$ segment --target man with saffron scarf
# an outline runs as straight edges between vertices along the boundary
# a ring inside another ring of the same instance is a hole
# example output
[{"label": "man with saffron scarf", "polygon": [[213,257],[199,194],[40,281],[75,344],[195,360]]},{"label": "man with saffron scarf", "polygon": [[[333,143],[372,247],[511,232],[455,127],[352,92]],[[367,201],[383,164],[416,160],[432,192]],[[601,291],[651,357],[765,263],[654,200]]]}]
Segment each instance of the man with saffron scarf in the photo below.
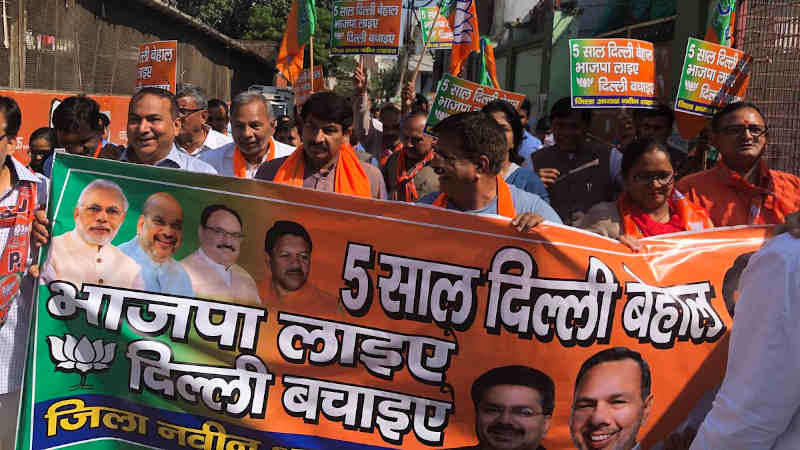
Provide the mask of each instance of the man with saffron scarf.
[{"label": "man with saffron scarf", "polygon": [[438,177],[430,164],[434,157],[433,149],[434,139],[423,132],[427,118],[427,114],[421,111],[412,113],[404,119],[402,127],[402,149],[392,154],[388,159],[382,170],[390,198],[398,201],[414,202],[428,194],[439,190]]},{"label": "man with saffron scarf", "polygon": [[379,170],[371,165],[360,162],[349,142],[353,117],[350,105],[344,97],[332,92],[320,92],[312,95],[302,106],[301,114],[303,125],[301,136],[302,145],[287,157],[279,158],[263,163],[254,178],[327,192],[333,192],[371,198],[383,199],[387,198],[385,183]]},{"label": "man with saffron scarf", "polygon": [[508,148],[504,131],[491,117],[482,112],[470,112],[452,115],[438,123],[433,130],[438,137],[435,157],[431,165],[439,176],[441,192],[433,192],[418,202],[473,214],[501,215],[512,219],[511,225],[523,233],[545,220],[561,224],[561,219],[549,204],[538,196],[506,184],[500,173]]},{"label": "man with saffron scarf", "polygon": [[290,155],[296,148],[277,141],[273,138],[275,127],[275,121],[270,103],[259,91],[245,91],[235,96],[231,105],[231,115],[232,133],[234,142],[219,148],[202,152],[198,157],[215,168],[220,175],[231,177],[246,178],[253,178],[258,169],[264,162]]},{"label": "man with saffron scarf", "polygon": [[720,152],[722,159],[714,168],[690,175],[680,180],[677,186],[690,200],[705,209],[716,226],[779,224],[785,222],[786,215],[800,210],[800,178],[788,173],[769,169],[763,155],[768,143],[768,129],[764,117],[755,104],[739,102],[727,105],[714,116],[711,123],[713,144]]}]

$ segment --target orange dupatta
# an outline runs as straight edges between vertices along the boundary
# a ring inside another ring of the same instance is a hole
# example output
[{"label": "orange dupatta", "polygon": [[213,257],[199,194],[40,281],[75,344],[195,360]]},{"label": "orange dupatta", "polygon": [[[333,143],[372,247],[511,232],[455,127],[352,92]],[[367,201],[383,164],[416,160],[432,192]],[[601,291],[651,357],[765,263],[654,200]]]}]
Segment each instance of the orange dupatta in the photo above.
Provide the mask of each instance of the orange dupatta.
[{"label": "orange dupatta", "polygon": [[[335,171],[334,192],[370,198],[372,197],[370,182],[364,169],[356,156],[355,151],[348,143],[344,143],[341,148]],[[287,184],[302,187],[305,173],[304,147],[300,146],[287,158],[278,170],[273,181],[277,183]]]},{"label": "orange dupatta", "polygon": [[[247,162],[237,145],[234,150],[233,159],[233,166],[234,176],[240,178],[247,178],[246,175]],[[272,137],[268,142],[265,162],[274,159],[275,155],[275,145]]]},{"label": "orange dupatta", "polygon": [[[513,201],[509,187],[503,178],[499,175],[496,176],[497,188],[497,209],[498,215],[510,218],[514,218],[516,215],[516,211],[514,207]],[[446,209],[448,201],[446,194],[442,193],[434,200],[433,205]]]},{"label": "orange dupatta", "polygon": [[[685,231],[697,231],[714,227],[705,210],[694,204],[682,195],[677,189],[673,189],[670,199],[671,205],[675,207],[677,211],[670,211],[670,214],[677,214],[681,220]],[[622,220],[622,234],[630,235],[639,238],[645,237],[632,217],[639,208],[634,205],[627,193],[623,193],[620,197],[617,202],[618,209]]]}]

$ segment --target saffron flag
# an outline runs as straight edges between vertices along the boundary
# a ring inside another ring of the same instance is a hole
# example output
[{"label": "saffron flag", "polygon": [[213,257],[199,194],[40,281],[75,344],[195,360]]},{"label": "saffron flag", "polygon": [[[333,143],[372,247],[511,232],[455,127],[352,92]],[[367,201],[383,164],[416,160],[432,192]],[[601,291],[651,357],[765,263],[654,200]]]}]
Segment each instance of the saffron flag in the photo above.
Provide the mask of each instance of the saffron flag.
[{"label": "saffron flag", "polygon": [[481,63],[481,69],[480,84],[487,86],[491,86],[497,89],[500,88],[499,83],[497,78],[495,57],[494,54],[494,47],[488,37],[481,37],[480,41],[482,58]]},{"label": "saffron flag", "polygon": [[472,51],[480,51],[480,45],[478,25],[475,0],[444,0],[445,5],[444,8],[448,8],[450,12],[449,18],[450,24],[454,34],[450,65],[450,74],[454,76],[458,76],[464,62]]},{"label": "saffron flag", "polygon": [[734,42],[733,37],[733,25],[735,22],[735,16],[736,0],[717,0],[713,15],[705,36],[704,40],[726,46],[733,47]]},{"label": "saffron flag", "polygon": [[308,44],[314,32],[316,23],[316,13],[314,0],[293,0],[287,24],[282,40],[276,64],[279,71],[293,85],[303,69],[305,44]]}]

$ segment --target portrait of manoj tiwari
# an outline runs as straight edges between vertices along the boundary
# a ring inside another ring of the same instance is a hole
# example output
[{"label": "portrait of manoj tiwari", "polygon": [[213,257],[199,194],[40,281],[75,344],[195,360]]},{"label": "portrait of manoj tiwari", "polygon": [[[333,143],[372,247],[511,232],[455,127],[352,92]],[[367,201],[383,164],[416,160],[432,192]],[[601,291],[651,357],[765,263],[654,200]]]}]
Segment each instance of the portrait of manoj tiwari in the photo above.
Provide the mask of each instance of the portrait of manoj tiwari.
[{"label": "portrait of manoj tiwari", "polygon": [[475,408],[475,428],[478,444],[473,446],[461,447],[456,450],[545,450],[541,443],[549,429],[555,405],[555,386],[553,381],[548,375],[534,368],[518,365],[511,365],[492,369],[478,377],[472,384],[471,395]]},{"label": "portrait of manoj tiwari", "polygon": [[80,289],[81,283],[104,285],[130,289],[144,289],[144,282],[139,264],[111,243],[117,234],[125,219],[129,206],[127,198],[118,184],[106,179],[98,179],[89,183],[81,192],[73,212],[75,228],[53,238],[51,244],[47,260],[41,273],[41,279],[45,284],[55,280],[68,281]]},{"label": "portrait of manoj tiwari", "polygon": [[600,449],[629,450],[641,448],[637,440],[640,428],[647,423],[653,404],[653,396],[651,392],[651,374],[649,366],[639,353],[625,347],[615,347],[596,353],[583,363],[576,377],[570,420],[570,431],[574,443],[579,450]]}]

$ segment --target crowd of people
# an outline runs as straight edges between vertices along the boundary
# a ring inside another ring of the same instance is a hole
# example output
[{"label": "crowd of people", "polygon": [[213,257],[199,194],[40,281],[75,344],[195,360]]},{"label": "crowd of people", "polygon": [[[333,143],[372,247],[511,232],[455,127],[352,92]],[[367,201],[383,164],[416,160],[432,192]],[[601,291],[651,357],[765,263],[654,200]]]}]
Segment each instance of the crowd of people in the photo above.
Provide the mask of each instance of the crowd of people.
[{"label": "crowd of people", "polygon": [[[548,116],[534,120],[527,100],[518,109],[501,99],[488,104],[480,111],[457,114],[440,121],[429,134],[424,131],[429,109],[424,97],[415,93],[413,82],[404,87],[401,104],[373,105],[362,66],[355,67],[352,99],[329,91],[312,94],[293,117],[275,117],[271,104],[259,91],[247,91],[235,95],[230,104],[208,98],[199,86],[179,85],[176,94],[157,88],[142,88],[130,98],[126,147],[107,141],[108,118],[101,114],[98,103],[86,96],[67,97],[53,112],[52,128],[39,128],[30,136],[31,160],[28,168],[10,156],[11,144],[20,129],[23,113],[12,98],[0,97],[0,156],[4,161],[0,177],[2,224],[3,259],[9,261],[7,238],[11,225],[29,227],[31,248],[49,242],[49,224],[44,212],[55,147],[76,155],[286,184],[320,191],[428,205],[473,214],[501,215],[510,219],[511,226],[524,233],[543,222],[579,227],[622,242],[636,252],[642,248],[640,238],[723,226],[796,224],[794,213],[800,209],[800,177],[769,168],[765,158],[770,128],[756,104],[734,103],[721,109],[702,133],[691,155],[667,143],[675,117],[668,106],[620,112],[614,146],[600,141],[589,132],[593,111],[573,108],[568,97],[554,102]],[[727,378],[693,448],[793,448],[775,443],[781,433],[796,433],[785,442],[798,443],[796,413],[800,404],[794,396],[758,419],[736,415],[737,408],[761,406],[760,392],[740,393],[741,386],[761,377],[755,363],[730,362]],[[0,330],[0,410],[15,412],[22,380],[22,363],[30,313],[31,281],[16,301],[2,304],[5,323]],[[764,266],[745,270],[741,299],[760,297],[772,288],[776,297],[789,299],[800,285],[791,267],[797,264],[800,244],[783,235],[754,258]],[[762,309],[743,299],[741,309],[762,321],[779,321],[784,327],[763,327],[761,342],[740,334],[746,325],[734,327],[731,358],[745,353],[760,362],[770,357],[768,352],[759,353],[757,345],[793,344],[791,316],[798,309],[787,300]],[[129,284],[148,286],[147,263],[135,239],[108,256],[107,263],[134,261],[142,268]],[[179,211],[169,193],[158,193],[146,203],[139,222],[146,229],[157,210]],[[52,248],[69,253],[84,251],[77,232],[52,239]],[[577,407],[584,424],[596,419],[598,401],[583,401]],[[203,227],[213,229],[210,220],[234,220],[224,206],[204,214]],[[124,218],[125,201],[117,199],[118,204],[97,213]],[[44,267],[42,277],[82,276],[53,274],[84,269]],[[185,292],[194,293],[190,263],[183,264]],[[13,419],[0,424],[2,440],[14,435]],[[85,195],[116,195],[113,186],[99,186]],[[33,256],[33,251],[3,274],[20,271]],[[769,360],[761,368],[779,371],[779,360]],[[477,408],[487,386],[473,391]],[[582,448],[600,448],[593,442],[575,441]],[[553,405],[536,405],[546,418]],[[790,364],[786,384],[800,369]],[[632,356],[594,362],[597,367]],[[510,420],[507,415],[494,414],[495,420]],[[642,388],[640,402],[647,402],[647,392]],[[175,262],[168,253],[162,261]],[[249,282],[250,290],[263,289]],[[769,333],[786,333],[778,338]],[[93,250],[102,253],[103,244]]]}]

